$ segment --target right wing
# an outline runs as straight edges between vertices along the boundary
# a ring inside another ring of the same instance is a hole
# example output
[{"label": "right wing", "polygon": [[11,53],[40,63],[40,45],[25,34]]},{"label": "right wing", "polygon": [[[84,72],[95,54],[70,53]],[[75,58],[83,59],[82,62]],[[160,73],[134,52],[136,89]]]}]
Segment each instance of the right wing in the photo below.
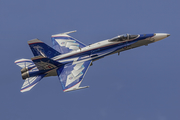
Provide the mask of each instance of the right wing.
[{"label": "right wing", "polygon": [[86,45],[79,41],[68,35],[70,33],[77,32],[75,31],[72,31],[64,33],[53,35],[52,34],[51,40],[52,38],[53,48],[62,54],[63,54],[73,51],[80,49],[86,46]]},{"label": "right wing", "polygon": [[88,86],[83,87],[79,87],[89,67],[92,61],[84,61],[86,62],[82,62],[75,64],[67,64],[63,66],[65,67],[59,67],[61,68],[57,69],[57,73],[62,86],[64,92],[66,92],[79,89],[83,88],[87,88]]}]

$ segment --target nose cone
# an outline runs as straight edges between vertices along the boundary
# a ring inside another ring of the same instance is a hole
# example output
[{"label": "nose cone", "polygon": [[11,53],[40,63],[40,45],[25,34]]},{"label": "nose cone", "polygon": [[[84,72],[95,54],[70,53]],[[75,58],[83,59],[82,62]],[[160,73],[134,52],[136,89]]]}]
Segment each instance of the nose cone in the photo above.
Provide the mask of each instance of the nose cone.
[{"label": "nose cone", "polygon": [[167,34],[167,37],[171,36],[169,35],[171,34]]},{"label": "nose cone", "polygon": [[170,36],[170,34],[164,33],[155,33],[153,37],[151,38],[155,40],[155,42],[163,39]]}]

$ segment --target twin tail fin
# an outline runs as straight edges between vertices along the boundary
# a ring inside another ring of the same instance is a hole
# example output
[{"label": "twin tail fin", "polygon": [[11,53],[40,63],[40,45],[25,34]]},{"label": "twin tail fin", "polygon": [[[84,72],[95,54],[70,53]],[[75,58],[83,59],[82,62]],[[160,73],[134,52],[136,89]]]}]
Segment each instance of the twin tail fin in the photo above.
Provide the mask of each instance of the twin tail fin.
[{"label": "twin tail fin", "polygon": [[28,43],[35,57],[36,56],[41,56],[45,57],[52,58],[58,55],[60,55],[60,53],[43,42],[38,39],[34,39],[29,41],[28,42]]}]

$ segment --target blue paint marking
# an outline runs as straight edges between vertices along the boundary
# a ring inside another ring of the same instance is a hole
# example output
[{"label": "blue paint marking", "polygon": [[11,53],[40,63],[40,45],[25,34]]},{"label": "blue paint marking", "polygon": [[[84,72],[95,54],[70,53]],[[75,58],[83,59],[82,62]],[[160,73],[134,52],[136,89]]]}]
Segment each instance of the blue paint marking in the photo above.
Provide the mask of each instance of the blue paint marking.
[{"label": "blue paint marking", "polygon": [[[81,82],[85,72],[86,72],[86,71],[88,67],[91,62],[92,61],[87,61],[81,66],[83,67],[84,65],[85,69],[84,68],[82,72],[79,73],[83,75],[77,79],[70,84],[66,86],[67,78],[68,75],[70,75],[72,70],[74,69],[75,65],[69,64],[65,65],[62,69],[61,67],[62,71],[60,72],[58,72],[59,71],[61,70],[59,68],[57,71],[57,72],[60,79],[61,84],[63,89],[63,91],[70,88],[74,86],[80,82]],[[72,78],[70,77],[69,79],[73,79],[73,76]]]},{"label": "blue paint marking", "polygon": [[36,56],[44,56],[44,55],[48,57],[49,58],[56,57],[54,56],[60,55],[60,53],[54,49],[44,43],[34,43],[36,44],[31,44],[29,45],[35,57]]},{"label": "blue paint marking", "polygon": [[155,34],[140,34],[140,36],[137,40],[145,39],[151,37],[155,36],[153,35]]}]

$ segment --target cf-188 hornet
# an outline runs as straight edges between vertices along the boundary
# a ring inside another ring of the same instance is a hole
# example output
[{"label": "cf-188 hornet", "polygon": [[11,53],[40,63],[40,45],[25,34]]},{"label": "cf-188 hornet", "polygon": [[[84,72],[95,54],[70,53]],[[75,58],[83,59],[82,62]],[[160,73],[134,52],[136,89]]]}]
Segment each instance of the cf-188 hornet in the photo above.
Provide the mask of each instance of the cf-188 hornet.
[{"label": "cf-188 hornet", "polygon": [[119,35],[113,38],[98,42],[90,45],[86,45],[79,41],[68,35],[70,33],[77,32],[75,31],[69,31],[71,32],[59,33],[61,34],[52,35],[51,40],[52,40],[53,48],[44,43],[38,39],[35,39],[28,41],[30,47],[34,56],[31,60],[29,59],[20,59],[15,61],[16,64],[22,68],[21,71],[22,79],[25,80],[20,91],[25,92],[30,90],[44,77],[54,76],[58,76],[59,79],[62,86],[63,91],[66,92],[75,90],[89,87],[90,86],[79,87],[89,67],[93,62],[102,58],[109,55],[117,53],[119,54],[120,52],[134,48],[152,43],[163,39],[171,35],[165,33],[143,34],[133,35],[127,34]]}]

